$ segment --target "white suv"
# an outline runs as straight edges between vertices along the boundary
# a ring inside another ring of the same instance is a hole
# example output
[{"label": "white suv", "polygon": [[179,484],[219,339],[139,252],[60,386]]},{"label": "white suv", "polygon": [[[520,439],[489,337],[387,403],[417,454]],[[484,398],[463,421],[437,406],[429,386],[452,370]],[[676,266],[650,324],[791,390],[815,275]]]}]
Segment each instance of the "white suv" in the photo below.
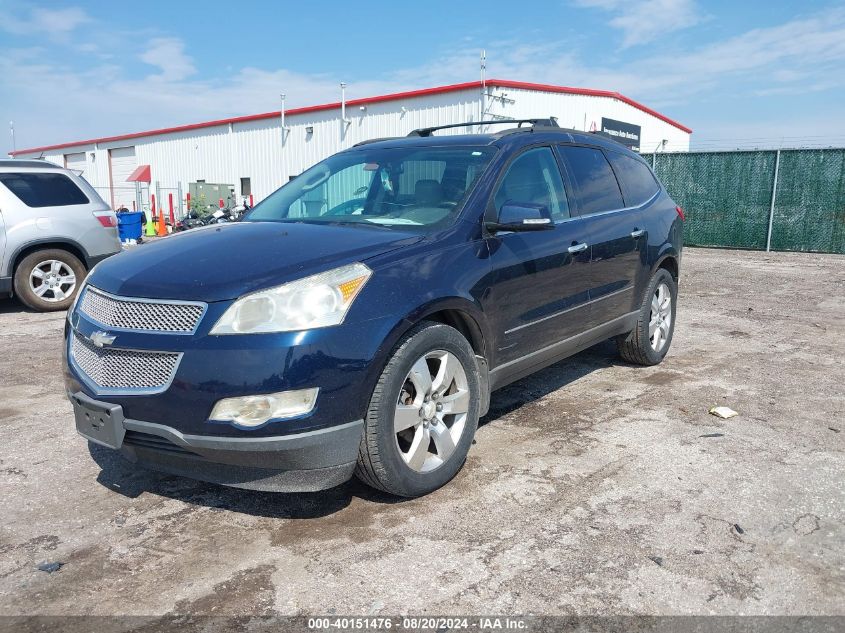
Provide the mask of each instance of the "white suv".
[{"label": "white suv", "polygon": [[71,171],[41,160],[0,159],[0,297],[15,295],[27,306],[38,311],[62,310],[69,307],[88,270],[101,260],[120,251],[116,216],[88,182]]}]

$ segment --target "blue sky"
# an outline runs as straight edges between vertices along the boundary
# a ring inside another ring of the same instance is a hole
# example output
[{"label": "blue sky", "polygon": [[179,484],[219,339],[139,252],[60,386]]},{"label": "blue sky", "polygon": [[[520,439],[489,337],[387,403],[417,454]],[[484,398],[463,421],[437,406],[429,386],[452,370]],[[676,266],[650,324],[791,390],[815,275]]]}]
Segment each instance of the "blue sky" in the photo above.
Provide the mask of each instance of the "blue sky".
[{"label": "blue sky", "polygon": [[[487,49],[489,77],[615,90],[640,101],[694,129],[693,144],[701,148],[743,145],[845,144],[845,2],[731,2],[691,0],[579,0],[539,2],[462,1],[388,2],[181,2],[23,2],[0,0],[0,122],[14,120],[18,148],[34,146],[277,109],[279,92],[287,92],[289,107],[338,100],[340,80],[349,82],[349,98],[478,79],[478,50]],[[8,128],[0,138],[0,153],[12,149]]]}]

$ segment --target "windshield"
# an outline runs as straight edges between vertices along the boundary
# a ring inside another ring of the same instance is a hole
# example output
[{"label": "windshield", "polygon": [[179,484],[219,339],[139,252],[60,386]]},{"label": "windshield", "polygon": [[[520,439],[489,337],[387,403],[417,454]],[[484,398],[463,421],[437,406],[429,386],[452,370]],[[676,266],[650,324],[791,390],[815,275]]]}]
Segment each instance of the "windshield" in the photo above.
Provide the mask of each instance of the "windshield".
[{"label": "windshield", "polygon": [[497,150],[489,147],[414,147],[416,148],[368,149],[337,154],[314,166],[255,206],[245,219],[249,221],[269,221],[372,225],[422,231],[426,231],[445,226],[454,221],[466,196]]}]

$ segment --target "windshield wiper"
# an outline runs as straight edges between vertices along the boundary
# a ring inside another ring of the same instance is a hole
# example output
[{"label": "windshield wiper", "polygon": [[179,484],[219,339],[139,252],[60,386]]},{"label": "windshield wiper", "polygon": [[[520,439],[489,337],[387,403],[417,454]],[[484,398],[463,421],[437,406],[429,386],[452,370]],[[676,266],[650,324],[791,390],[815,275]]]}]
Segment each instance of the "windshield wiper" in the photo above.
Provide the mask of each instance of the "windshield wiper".
[{"label": "windshield wiper", "polygon": [[373,221],[368,220],[363,222],[359,221],[348,222],[336,221],[322,222],[320,223],[336,226],[342,226],[347,227],[349,226],[369,228],[373,227],[383,229],[392,230],[390,226]]}]

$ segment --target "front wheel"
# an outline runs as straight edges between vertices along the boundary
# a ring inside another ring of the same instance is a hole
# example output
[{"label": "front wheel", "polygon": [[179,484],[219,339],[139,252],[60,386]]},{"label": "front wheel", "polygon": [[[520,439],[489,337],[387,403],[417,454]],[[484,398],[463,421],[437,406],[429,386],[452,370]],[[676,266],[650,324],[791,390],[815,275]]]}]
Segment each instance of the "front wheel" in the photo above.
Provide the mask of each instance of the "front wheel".
[{"label": "front wheel", "polygon": [[477,426],[480,400],[480,383],[473,350],[464,337],[455,329],[438,323],[423,323],[410,331],[397,346],[381,375],[372,396],[365,424],[365,430],[360,447],[356,474],[365,484],[398,496],[415,497],[434,491],[452,479],[464,463]]},{"label": "front wheel", "polygon": [[652,277],[644,294],[636,327],[628,333],[617,338],[617,345],[620,354],[626,361],[641,365],[655,365],[661,362],[668,352],[674,332],[677,297],[677,283],[666,269],[658,269]]}]

